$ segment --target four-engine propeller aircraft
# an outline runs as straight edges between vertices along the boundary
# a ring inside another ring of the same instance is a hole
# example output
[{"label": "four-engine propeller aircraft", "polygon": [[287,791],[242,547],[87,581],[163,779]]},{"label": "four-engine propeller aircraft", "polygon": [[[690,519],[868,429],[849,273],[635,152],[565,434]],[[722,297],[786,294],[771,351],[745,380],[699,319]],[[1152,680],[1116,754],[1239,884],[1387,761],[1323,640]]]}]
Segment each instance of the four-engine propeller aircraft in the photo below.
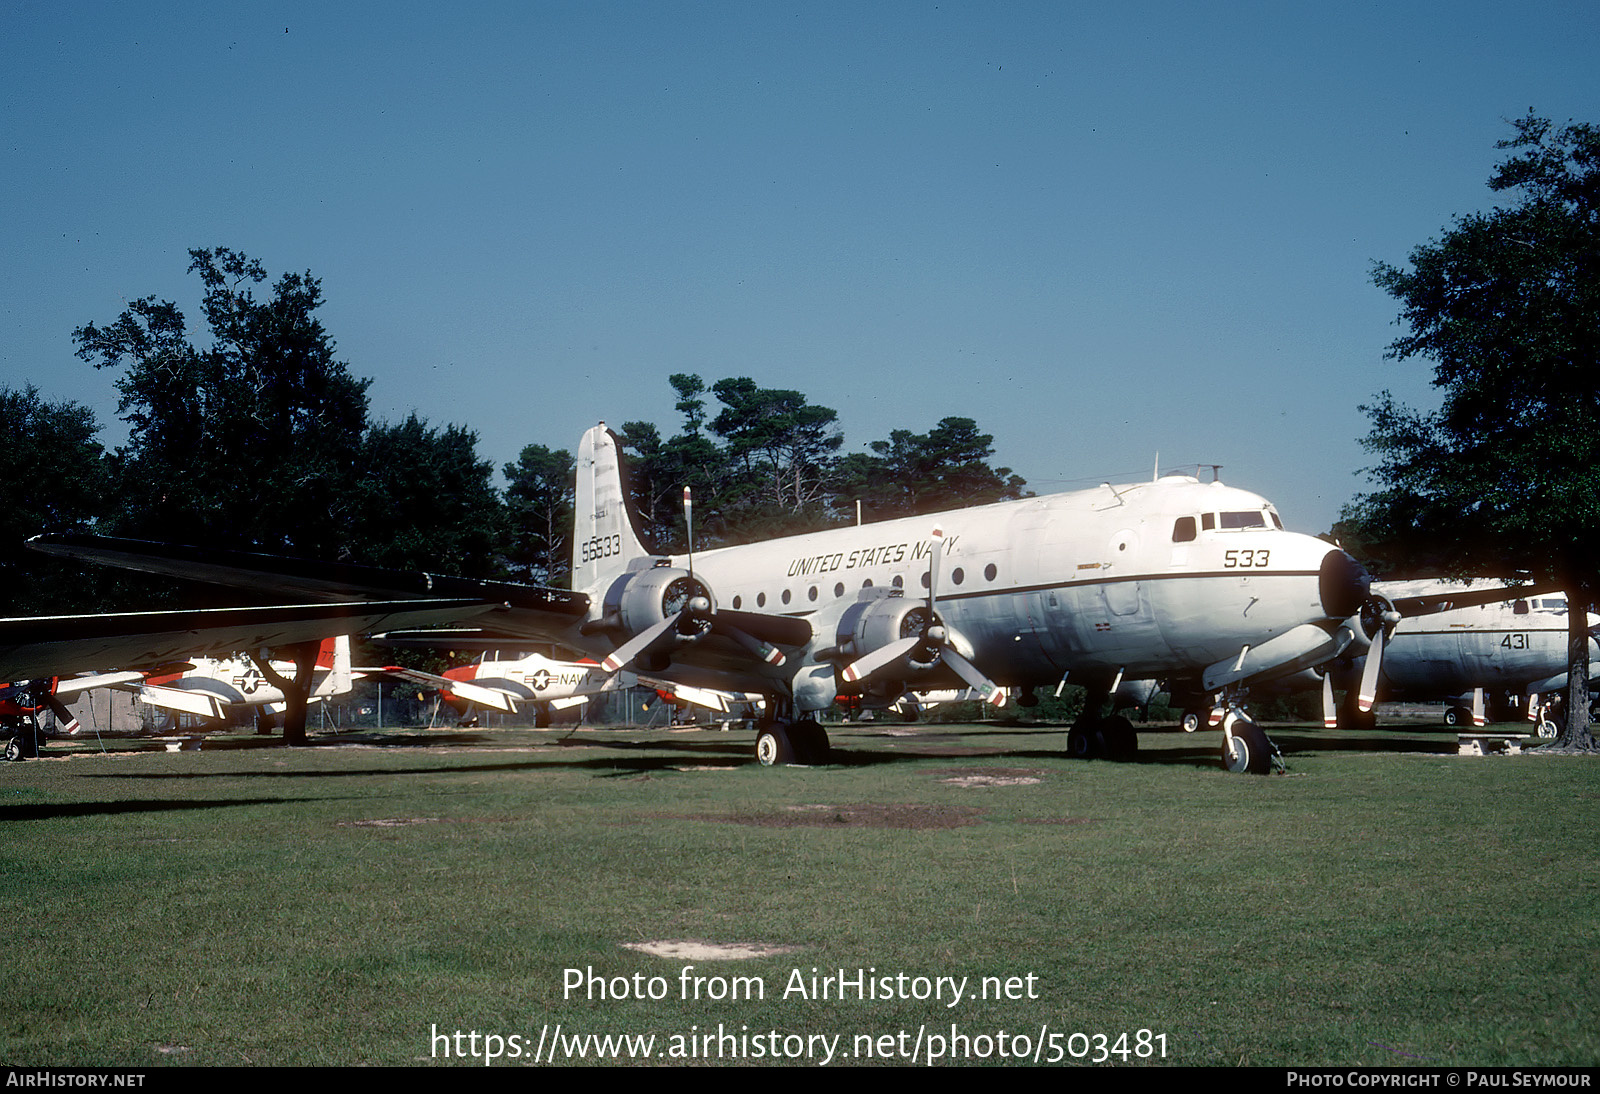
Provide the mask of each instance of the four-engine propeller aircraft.
[{"label": "four-engine propeller aircraft", "polygon": [[[815,718],[843,694],[886,706],[909,689],[971,686],[992,697],[1000,686],[1030,689],[1068,678],[1090,692],[1084,714],[1069,732],[1068,751],[1081,756],[1128,754],[1138,745],[1126,720],[1102,717],[1102,707],[1124,680],[1164,679],[1177,695],[1201,696],[1224,709],[1222,761],[1230,770],[1267,772],[1275,749],[1243,710],[1249,687],[1331,661],[1360,639],[1376,655],[1407,607],[1372,593],[1369,576],[1347,553],[1316,538],[1286,531],[1273,505],[1253,493],[1183,475],[825,531],[672,558],[645,549],[628,510],[615,437],[602,425],[585,432],[578,450],[572,591],[90,537],[40,536],[33,545],[52,553],[169,575],[335,599],[386,596],[476,596],[495,605],[479,624],[486,633],[542,640],[602,657],[606,671],[631,670],[689,686],[767,696],[756,752],[763,763],[816,762],[828,754],[827,736]],[[1452,598],[1458,605],[1505,597],[1499,590]]]},{"label": "four-engine propeller aircraft", "polygon": [[579,447],[573,592],[82,537],[41,537],[34,545],[54,553],[174,575],[336,598],[383,595],[478,595],[498,606],[480,625],[493,633],[542,639],[603,657],[606,670],[627,669],[695,687],[768,696],[756,752],[764,763],[817,761],[827,755],[827,737],[814,718],[843,693],[885,706],[906,690],[967,685],[993,696],[998,686],[1029,688],[1068,678],[1090,689],[1085,715],[1069,734],[1069,750],[1082,756],[1136,749],[1132,727],[1099,711],[1122,679],[1161,677],[1224,699],[1224,762],[1237,770],[1266,771],[1273,746],[1240,705],[1248,685],[1326,661],[1344,650],[1371,618],[1381,625],[1384,609],[1369,604],[1369,580],[1348,554],[1311,537],[1286,531],[1273,507],[1256,494],[1183,476],[1016,501],[669,557],[645,550],[627,510],[615,438],[602,425],[586,432]]}]

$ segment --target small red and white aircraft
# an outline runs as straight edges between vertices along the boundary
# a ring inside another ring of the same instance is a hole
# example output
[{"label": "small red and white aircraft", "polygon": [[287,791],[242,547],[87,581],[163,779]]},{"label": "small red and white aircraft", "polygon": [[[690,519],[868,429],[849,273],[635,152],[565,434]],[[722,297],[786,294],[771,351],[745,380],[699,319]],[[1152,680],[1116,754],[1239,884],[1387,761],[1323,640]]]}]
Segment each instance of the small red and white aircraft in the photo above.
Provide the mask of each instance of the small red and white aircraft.
[{"label": "small red and white aircraft", "polygon": [[[592,696],[619,687],[614,673],[604,672],[597,663],[557,661],[536,653],[504,661],[495,650],[475,662],[445,670],[442,675],[399,666],[359,669],[363,675],[400,679],[439,691],[442,700],[461,715],[461,724],[476,724],[478,708],[509,713],[530,702],[536,706],[536,726],[548,726],[550,711],[568,709],[588,702]],[[411,637],[425,640],[425,633]]]},{"label": "small red and white aircraft", "polygon": [[[16,681],[0,689],[0,734],[5,735],[7,759],[20,759],[33,754],[41,737],[37,713],[51,708],[63,729],[70,733],[74,721],[63,700],[92,688],[140,682],[153,672],[164,673],[196,652],[292,647],[338,634],[457,621],[489,610],[493,606],[482,601],[412,595],[396,600],[373,601],[369,598],[344,598],[338,603],[303,603],[268,606],[0,619],[0,680]],[[70,675],[104,669],[121,665],[121,671],[85,676]]]},{"label": "small red and white aircraft", "polygon": [[[103,686],[136,694],[141,701],[159,708],[216,720],[224,719],[231,710],[242,707],[259,708],[267,715],[281,715],[287,703],[283,691],[269,680],[255,659],[237,651],[224,658],[194,657],[178,671],[154,672],[139,680],[110,683]],[[309,701],[314,703],[350,693],[353,686],[349,635],[323,639],[316,662]],[[270,667],[281,677],[292,681],[297,669],[292,661],[269,660]]]}]

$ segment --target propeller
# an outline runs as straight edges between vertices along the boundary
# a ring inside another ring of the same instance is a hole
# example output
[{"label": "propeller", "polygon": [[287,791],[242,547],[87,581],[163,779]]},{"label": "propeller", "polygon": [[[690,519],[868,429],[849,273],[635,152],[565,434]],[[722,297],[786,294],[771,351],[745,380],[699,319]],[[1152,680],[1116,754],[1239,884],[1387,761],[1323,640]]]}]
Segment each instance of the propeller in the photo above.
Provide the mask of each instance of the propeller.
[{"label": "propeller", "polygon": [[857,682],[904,656],[918,668],[930,668],[941,660],[969,686],[979,693],[984,702],[1000,706],[1006,694],[991,681],[955,647],[955,636],[937,615],[937,590],[943,542],[943,530],[936,528],[933,533],[928,576],[928,598],[920,632],[888,643],[867,653],[845,667],[841,673],[847,682]]},{"label": "propeller", "polygon": [[1335,729],[1338,724],[1337,712],[1334,697],[1332,673],[1324,670],[1322,678],[1322,704],[1325,729]]},{"label": "propeller", "polygon": [[[726,613],[716,611],[704,586],[694,579],[693,566],[692,499],[690,487],[684,486],[684,509],[688,541],[687,560],[687,593],[681,608],[631,638],[603,659],[602,666],[608,673],[615,673],[655,646],[671,632],[686,641],[695,641],[713,632],[729,638],[758,660],[774,666],[784,661],[783,653],[776,646],[754,636],[733,622]],[[761,617],[748,617],[757,622]]]},{"label": "propeller", "polygon": [[1358,691],[1358,709],[1364,713],[1370,711],[1375,702],[1376,693],[1385,641],[1401,618],[1401,614],[1386,600],[1374,596],[1364,605],[1361,613],[1363,627],[1371,636]]},{"label": "propeller", "polygon": [[[48,708],[56,717],[58,731],[67,734],[76,734],[81,727],[79,721],[55,693],[57,678],[51,677],[27,681],[5,689],[5,697],[27,710],[36,710],[42,707]],[[21,699],[20,703],[15,697],[19,692]]]}]

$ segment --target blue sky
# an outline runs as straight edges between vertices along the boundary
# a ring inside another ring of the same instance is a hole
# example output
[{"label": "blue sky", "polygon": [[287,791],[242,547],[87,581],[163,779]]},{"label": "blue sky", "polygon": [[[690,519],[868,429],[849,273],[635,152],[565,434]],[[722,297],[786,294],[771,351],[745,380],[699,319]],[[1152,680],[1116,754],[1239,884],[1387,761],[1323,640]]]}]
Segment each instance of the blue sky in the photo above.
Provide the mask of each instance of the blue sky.
[{"label": "blue sky", "polygon": [[227,246],[259,258],[272,273],[309,270],[324,282],[324,322],[356,375],[370,376],[373,416],[468,425],[497,467],[530,442],[571,448],[588,424],[644,419],[676,432],[668,373],[750,377],[839,410],[848,449],[958,413],[995,435],[996,456],[1043,493],[1195,463],[1222,463],[1224,480],[1271,497],[1293,529],[1321,532],[1361,487],[1363,404],[1385,388],[1416,404],[1430,399],[1427,365],[1384,361],[1399,308],[1369,283],[1373,260],[1399,262],[1461,214],[1493,203],[1485,183],[1515,116],[1600,122],[1600,6],[1592,3],[941,3],[3,4],[0,31],[5,126],[0,144],[0,380],[95,407],[108,445],[123,439],[111,377],[75,359],[70,331],[153,294],[199,318],[197,279],[186,274],[188,248]]}]

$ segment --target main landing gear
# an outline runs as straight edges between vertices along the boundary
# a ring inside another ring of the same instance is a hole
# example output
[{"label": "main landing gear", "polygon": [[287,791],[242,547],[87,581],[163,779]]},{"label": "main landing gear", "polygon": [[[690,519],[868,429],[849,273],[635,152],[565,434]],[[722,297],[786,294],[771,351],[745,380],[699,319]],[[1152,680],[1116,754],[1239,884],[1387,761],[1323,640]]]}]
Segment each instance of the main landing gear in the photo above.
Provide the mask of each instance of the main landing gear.
[{"label": "main landing gear", "polygon": [[827,763],[831,748],[825,729],[813,719],[803,719],[788,723],[775,721],[763,724],[759,729],[756,742],[756,756],[763,766],[795,764],[811,766]]},{"label": "main landing gear", "polygon": [[7,762],[18,762],[28,758],[37,757],[44,739],[38,725],[19,719],[13,722],[8,720],[7,724],[0,726],[0,735],[5,738],[4,757]]},{"label": "main landing gear", "polygon": [[1078,759],[1099,759],[1130,760],[1138,755],[1138,736],[1129,720],[1119,714],[1104,718],[1081,719],[1069,729],[1067,749],[1069,755]]}]

